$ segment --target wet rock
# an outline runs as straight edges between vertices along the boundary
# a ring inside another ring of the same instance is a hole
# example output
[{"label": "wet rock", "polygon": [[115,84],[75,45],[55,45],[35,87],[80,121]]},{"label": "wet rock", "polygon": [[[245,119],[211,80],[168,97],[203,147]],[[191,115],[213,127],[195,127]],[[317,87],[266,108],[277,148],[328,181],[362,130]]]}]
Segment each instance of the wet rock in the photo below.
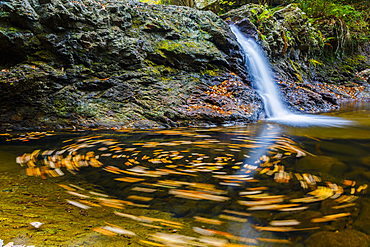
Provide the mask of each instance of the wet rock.
[{"label": "wet rock", "polygon": [[296,167],[297,171],[304,172],[312,173],[315,174],[322,173],[326,173],[337,177],[341,177],[345,172],[347,168],[345,164],[339,161],[335,158],[326,156],[317,156],[313,157],[311,156],[307,156],[297,161]]},{"label": "wet rock", "polygon": [[354,227],[358,230],[367,233],[365,234],[370,234],[370,199],[366,198],[363,198],[361,202],[361,208],[359,216],[354,223]]},{"label": "wet rock", "polygon": [[219,1],[215,0],[195,0],[195,8],[205,11],[209,10],[217,14],[218,13],[220,9],[220,5]]},{"label": "wet rock", "polygon": [[[257,121],[263,110],[260,98],[245,79],[247,73],[242,63],[242,56],[239,47],[226,23],[212,12],[202,12],[191,8],[176,6],[151,5],[130,1],[113,2],[109,1],[92,2],[87,0],[80,3],[72,0],[31,2],[17,0],[7,3],[0,27],[0,55],[4,58],[0,64],[3,69],[0,73],[0,96],[5,103],[0,106],[0,126],[12,126],[20,129],[29,127],[78,126],[85,128],[92,126],[107,128],[115,127],[154,128],[185,126],[199,126]],[[216,91],[210,88],[226,80],[230,82],[227,94],[214,97],[209,95]],[[240,81],[241,85],[230,85]]]},{"label": "wet rock", "polygon": [[355,169],[356,170],[350,172],[346,174],[346,178],[351,179],[358,181],[368,181],[366,180],[370,179],[370,171],[368,169],[361,167],[359,167]]},{"label": "wet rock", "polygon": [[370,69],[366,69],[364,70],[360,72],[359,71],[359,75],[368,79],[370,76]]},{"label": "wet rock", "polygon": [[299,227],[304,228],[314,227],[317,226],[317,223],[314,223],[310,221],[315,218],[320,218],[323,216],[321,212],[315,211],[307,210],[297,214],[297,216],[296,216],[298,221],[302,223],[299,226]]},{"label": "wet rock", "polygon": [[245,18],[234,24],[247,36],[247,37],[252,38],[255,40],[258,40],[258,33],[257,29],[253,23],[247,18]]},{"label": "wet rock", "polygon": [[361,159],[362,164],[368,167],[370,167],[370,156],[368,156]]},{"label": "wet rock", "polygon": [[182,205],[176,205],[172,207],[171,206],[171,210],[170,212],[174,214],[175,214],[176,217],[183,217],[189,214],[190,212],[190,208],[186,206]]},{"label": "wet rock", "polygon": [[311,247],[359,247],[368,246],[370,238],[365,234],[355,230],[351,230],[347,229],[347,230],[333,232],[327,231],[319,232],[314,234],[309,238],[305,242],[306,246]]}]

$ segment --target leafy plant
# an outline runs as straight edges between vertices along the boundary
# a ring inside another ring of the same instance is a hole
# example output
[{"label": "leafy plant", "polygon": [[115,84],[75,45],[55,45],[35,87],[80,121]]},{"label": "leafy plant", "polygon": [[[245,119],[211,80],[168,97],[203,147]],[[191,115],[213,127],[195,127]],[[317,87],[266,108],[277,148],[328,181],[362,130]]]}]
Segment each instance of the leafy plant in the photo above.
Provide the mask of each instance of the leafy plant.
[{"label": "leafy plant", "polygon": [[295,74],[298,81],[296,82],[299,83],[304,83],[303,77],[300,65],[299,64],[295,62],[290,59],[289,60],[289,61],[293,68],[296,72]]},{"label": "leafy plant", "polygon": [[320,61],[316,59],[310,59],[309,62],[310,69],[311,69],[311,65],[313,65],[316,69],[317,65],[322,65],[324,64]]},{"label": "leafy plant", "polygon": [[267,8],[267,5],[263,5],[261,6],[262,12],[260,13],[258,13],[256,9],[252,8],[250,11],[255,15],[256,19],[256,23],[254,23],[257,27],[257,28],[266,20],[272,17],[274,12],[272,11]]},{"label": "leafy plant", "polygon": [[364,4],[370,5],[367,1],[355,0],[297,0],[298,5],[309,17],[313,18],[313,23],[318,24],[325,20],[329,21],[335,25],[336,37],[321,37],[322,41],[322,46],[331,44],[328,41],[335,38],[336,44],[336,54],[343,48],[350,44],[355,44],[363,41],[370,40],[370,17],[367,9],[363,8]]},{"label": "leafy plant", "polygon": [[217,13],[220,15],[224,14],[229,11],[231,6],[234,6],[236,2],[234,1],[223,0],[219,0],[220,7],[220,11]]}]

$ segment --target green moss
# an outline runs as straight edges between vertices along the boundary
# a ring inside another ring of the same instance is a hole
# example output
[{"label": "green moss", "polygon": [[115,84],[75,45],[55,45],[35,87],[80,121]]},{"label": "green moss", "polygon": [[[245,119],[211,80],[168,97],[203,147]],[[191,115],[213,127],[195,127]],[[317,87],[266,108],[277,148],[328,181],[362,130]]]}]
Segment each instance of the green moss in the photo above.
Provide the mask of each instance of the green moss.
[{"label": "green moss", "polygon": [[36,56],[44,60],[49,61],[53,60],[55,59],[55,55],[51,53],[52,52],[45,50],[41,50],[43,51],[39,51],[34,54]]},{"label": "green moss", "polygon": [[24,32],[23,30],[15,28],[15,27],[4,26],[0,26],[0,31],[12,33],[20,32]]},{"label": "green moss", "polygon": [[219,73],[217,69],[213,70],[207,70],[203,73],[211,76],[219,76]]},{"label": "green moss", "polygon": [[184,40],[178,41],[166,40],[164,39],[157,43],[156,49],[155,51],[163,55],[163,51],[176,54],[191,54],[208,55],[210,56],[215,53],[219,52],[217,48],[211,43],[206,41],[202,42],[197,42],[194,40]]},{"label": "green moss", "polygon": [[81,115],[85,117],[94,117],[96,115],[97,111],[96,107],[89,104],[79,104],[75,109],[76,114]]},{"label": "green moss", "polygon": [[352,56],[344,60],[344,63],[350,66],[354,66],[359,65],[362,63],[367,61],[366,57],[362,55],[354,55],[356,56]]}]

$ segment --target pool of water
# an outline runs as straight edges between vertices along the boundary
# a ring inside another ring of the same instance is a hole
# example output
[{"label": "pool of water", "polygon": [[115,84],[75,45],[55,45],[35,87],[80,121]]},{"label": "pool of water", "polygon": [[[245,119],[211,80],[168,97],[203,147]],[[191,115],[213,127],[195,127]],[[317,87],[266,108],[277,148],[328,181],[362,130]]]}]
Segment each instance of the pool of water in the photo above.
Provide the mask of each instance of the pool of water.
[{"label": "pool of water", "polygon": [[[353,124],[340,127],[296,127],[281,125],[270,122],[260,122],[243,127],[198,129],[95,131],[0,133],[0,209],[2,213],[0,220],[0,238],[6,243],[12,241],[16,244],[43,246],[291,246],[367,246],[370,238],[369,188],[370,170],[370,103],[354,103],[343,106],[341,110],[324,114],[351,120]],[[33,222],[43,223],[40,227]]]}]

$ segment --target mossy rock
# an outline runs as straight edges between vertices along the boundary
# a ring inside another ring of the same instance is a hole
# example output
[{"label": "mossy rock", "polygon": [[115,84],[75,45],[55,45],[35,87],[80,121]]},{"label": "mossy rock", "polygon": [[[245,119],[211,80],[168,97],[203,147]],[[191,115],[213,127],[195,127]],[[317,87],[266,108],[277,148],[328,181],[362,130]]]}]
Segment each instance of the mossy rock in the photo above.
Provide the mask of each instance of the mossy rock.
[{"label": "mossy rock", "polygon": [[361,209],[359,217],[357,219],[354,224],[355,228],[359,230],[368,234],[370,234],[370,199],[366,198],[364,198],[361,203]]},{"label": "mossy rock", "polygon": [[369,243],[370,237],[365,234],[361,232],[354,230],[347,230],[340,231],[334,232],[327,231],[319,232],[312,235],[305,243],[307,247],[364,247],[368,246],[370,242]]},{"label": "mossy rock", "polygon": [[347,168],[346,165],[335,158],[326,156],[319,156],[311,157],[313,156],[308,156],[301,159],[297,162],[296,167],[297,171],[305,172],[320,173],[328,173],[335,176],[339,176],[343,175]]},{"label": "mossy rock", "polygon": [[362,164],[367,167],[370,167],[370,156],[368,156],[363,158],[362,157],[361,162]]}]

